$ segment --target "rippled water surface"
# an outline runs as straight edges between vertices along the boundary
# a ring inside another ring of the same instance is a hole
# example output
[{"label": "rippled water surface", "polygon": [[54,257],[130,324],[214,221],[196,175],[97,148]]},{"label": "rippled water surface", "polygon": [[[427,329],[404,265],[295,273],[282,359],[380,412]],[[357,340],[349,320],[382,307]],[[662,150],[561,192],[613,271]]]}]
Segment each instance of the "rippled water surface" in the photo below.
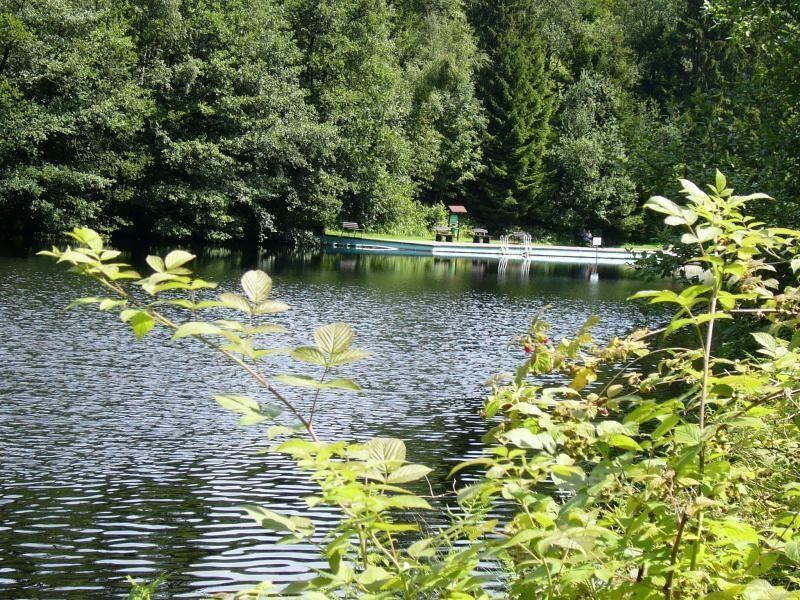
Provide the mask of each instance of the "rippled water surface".
[{"label": "rippled water surface", "polygon": [[[250,523],[235,506],[255,501],[286,512],[306,510],[302,499],[310,490],[304,477],[281,457],[256,454],[264,444],[261,430],[236,428],[234,417],[217,406],[209,396],[216,391],[257,392],[237,371],[193,342],[169,343],[166,333],[154,333],[139,343],[109,314],[86,310],[63,311],[70,299],[97,293],[92,285],[41,258],[0,258],[0,598],[102,598],[124,595],[126,574],[149,579],[168,572],[164,588],[169,596],[199,597],[211,592],[237,590],[267,578],[279,583],[301,576],[317,558],[308,546],[275,546],[276,537]],[[644,285],[615,269],[545,265],[508,265],[506,270],[491,262],[408,257],[340,255],[271,257],[221,253],[200,258],[195,266],[201,275],[233,290],[240,272],[258,266],[274,275],[276,296],[293,306],[280,320],[292,329],[280,345],[307,342],[315,325],[343,319],[353,325],[357,344],[373,354],[345,374],[361,381],[366,393],[326,398],[317,426],[323,437],[361,440],[377,434],[405,439],[411,459],[435,468],[434,485],[447,486],[445,475],[455,461],[480,452],[482,384],[492,373],[511,369],[522,356],[506,349],[509,338],[525,329],[532,315],[545,306],[556,336],[569,334],[591,313],[604,315],[597,332],[602,340],[645,322],[645,317],[623,299]],[[311,516],[322,531],[331,525],[333,515],[318,508]]]}]

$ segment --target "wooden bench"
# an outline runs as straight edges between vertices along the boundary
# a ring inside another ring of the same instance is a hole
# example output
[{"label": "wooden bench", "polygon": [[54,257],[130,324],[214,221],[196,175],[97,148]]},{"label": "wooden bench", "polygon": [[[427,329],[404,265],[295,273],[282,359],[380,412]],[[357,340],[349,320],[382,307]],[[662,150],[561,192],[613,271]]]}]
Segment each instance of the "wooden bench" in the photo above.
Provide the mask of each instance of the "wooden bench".
[{"label": "wooden bench", "polygon": [[364,232],[364,228],[360,226],[355,222],[341,222],[341,228],[344,233],[350,232],[354,237],[357,232]]},{"label": "wooden bench", "polygon": [[488,235],[488,230],[484,228],[473,228],[473,243],[485,243],[487,244],[491,242],[491,236]]},{"label": "wooden bench", "polygon": [[436,242],[442,241],[453,242],[453,237],[452,230],[448,227],[443,226],[433,227]]}]

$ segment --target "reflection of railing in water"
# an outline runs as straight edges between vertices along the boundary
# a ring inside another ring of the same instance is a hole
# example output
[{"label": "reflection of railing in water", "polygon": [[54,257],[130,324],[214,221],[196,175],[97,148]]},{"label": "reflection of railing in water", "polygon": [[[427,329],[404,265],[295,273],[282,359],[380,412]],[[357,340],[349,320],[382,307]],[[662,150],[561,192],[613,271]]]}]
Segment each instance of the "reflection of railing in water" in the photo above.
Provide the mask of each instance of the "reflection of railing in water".
[{"label": "reflection of railing in water", "polygon": [[526,256],[523,261],[521,267],[521,278],[525,279],[529,278],[530,269],[532,260]]},{"label": "reflection of railing in water", "polygon": [[509,260],[508,256],[501,256],[498,266],[498,278],[504,278],[506,274],[507,269]]}]

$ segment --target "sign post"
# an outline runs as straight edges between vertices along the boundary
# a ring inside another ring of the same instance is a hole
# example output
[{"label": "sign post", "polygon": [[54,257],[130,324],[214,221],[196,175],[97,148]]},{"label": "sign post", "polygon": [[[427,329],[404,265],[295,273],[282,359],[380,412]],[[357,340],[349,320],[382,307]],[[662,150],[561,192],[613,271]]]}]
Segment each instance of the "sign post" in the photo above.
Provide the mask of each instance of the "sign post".
[{"label": "sign post", "polygon": [[598,248],[602,246],[602,238],[598,236],[594,236],[592,239],[592,246],[594,247],[595,251],[595,262],[597,266],[598,260]]}]

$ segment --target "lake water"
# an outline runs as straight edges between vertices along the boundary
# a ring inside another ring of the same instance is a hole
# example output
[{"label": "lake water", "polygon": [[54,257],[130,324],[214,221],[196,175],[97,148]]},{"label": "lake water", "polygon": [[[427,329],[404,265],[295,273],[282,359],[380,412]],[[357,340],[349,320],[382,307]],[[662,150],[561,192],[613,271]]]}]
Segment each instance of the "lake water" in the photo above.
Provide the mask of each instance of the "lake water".
[{"label": "lake water", "polygon": [[[266,579],[279,583],[302,577],[318,558],[309,546],[275,546],[276,537],[248,520],[236,505],[254,501],[284,512],[307,512],[302,497],[311,492],[306,480],[287,459],[257,453],[266,443],[260,428],[237,429],[234,416],[215,405],[210,394],[224,391],[256,394],[257,389],[234,368],[193,341],[169,342],[166,332],[153,332],[140,343],[111,315],[90,309],[62,310],[71,299],[98,293],[91,282],[70,274],[43,258],[0,258],[0,597],[27,598],[64,597],[104,598],[127,593],[126,574],[149,579],[168,573],[163,589],[169,597],[197,597],[206,593],[237,590]],[[648,318],[624,298],[648,285],[615,268],[513,263],[502,269],[496,262],[346,254],[273,256],[217,252],[199,258],[195,268],[203,277],[220,283],[221,290],[233,290],[242,271],[259,266],[274,276],[274,297],[288,302],[293,308],[279,319],[292,329],[279,345],[308,343],[315,325],[342,320],[354,326],[356,346],[369,350],[372,358],[342,371],[364,385],[364,394],[329,396],[319,412],[317,430],[325,439],[363,440],[375,435],[401,437],[409,447],[409,459],[435,468],[432,481],[442,490],[453,485],[444,478],[454,462],[480,453],[482,384],[491,374],[512,369],[522,357],[520,349],[507,350],[509,339],[525,330],[534,314],[545,307],[555,335],[569,335],[590,313],[604,316],[595,333],[603,340],[647,323]],[[310,514],[322,531],[333,522],[334,514],[318,508]]]}]

